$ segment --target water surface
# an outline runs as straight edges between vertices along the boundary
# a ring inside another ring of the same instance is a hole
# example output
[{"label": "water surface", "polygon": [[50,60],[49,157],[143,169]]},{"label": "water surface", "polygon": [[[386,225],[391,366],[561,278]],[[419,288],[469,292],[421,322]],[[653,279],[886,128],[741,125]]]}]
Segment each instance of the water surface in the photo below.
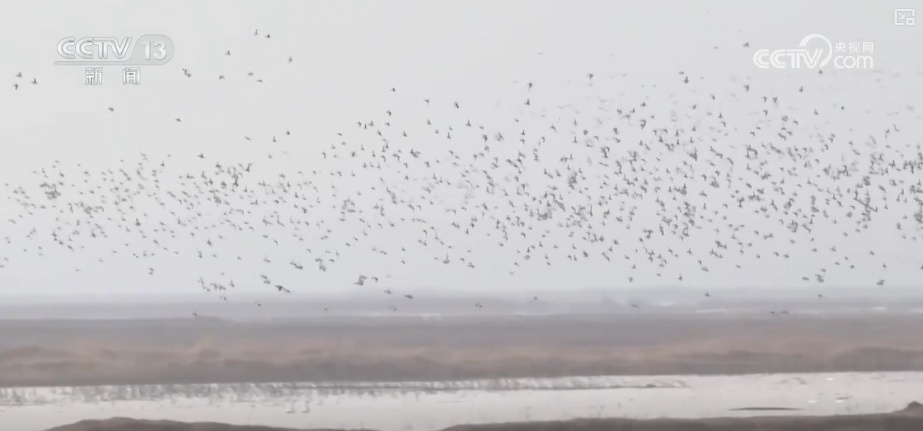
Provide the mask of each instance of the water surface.
[{"label": "water surface", "polygon": [[102,419],[118,416],[145,419],[166,419],[182,421],[209,421],[302,428],[367,428],[388,431],[433,430],[464,423],[480,423],[533,420],[557,420],[584,417],[622,417],[641,418],[678,417],[693,418],[721,416],[862,414],[899,410],[912,400],[923,400],[923,372],[889,373],[774,374],[726,376],[612,376],[547,379],[513,379],[446,382],[284,383],[188,385],[147,385],[0,389],[0,417],[10,430],[37,431],[86,419]]}]

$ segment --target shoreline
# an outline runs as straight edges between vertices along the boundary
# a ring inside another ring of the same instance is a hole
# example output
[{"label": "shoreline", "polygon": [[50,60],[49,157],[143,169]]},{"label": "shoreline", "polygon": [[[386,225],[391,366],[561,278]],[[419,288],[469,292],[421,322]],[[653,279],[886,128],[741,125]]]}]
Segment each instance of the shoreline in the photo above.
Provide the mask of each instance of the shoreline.
[{"label": "shoreline", "polygon": [[[433,385],[435,391],[465,391],[469,390],[488,391],[544,390],[559,391],[605,389],[650,389],[658,387],[612,386],[594,386],[528,387],[528,383],[519,387],[503,387],[503,381],[528,381],[609,378],[648,378],[652,379],[678,377],[736,377],[759,376],[781,376],[797,374],[910,373],[923,372],[923,365],[916,367],[890,369],[882,367],[863,369],[838,368],[834,369],[803,369],[791,368],[769,371],[762,371],[747,369],[738,369],[735,373],[717,369],[713,372],[685,373],[665,373],[652,371],[647,373],[633,373],[629,372],[614,374],[599,373],[595,374],[567,374],[557,373],[541,375],[506,375],[493,377],[480,375],[474,375],[468,378],[451,378],[388,380],[364,379],[358,378],[347,380],[257,379],[242,380],[231,378],[221,380],[215,379],[185,379],[172,381],[168,379],[95,379],[91,380],[73,379],[61,379],[54,382],[38,382],[26,380],[14,383],[0,383],[0,390],[13,390],[25,388],[44,389],[69,388],[176,386],[243,385],[310,385],[322,390],[362,390],[366,389],[401,390],[431,390],[429,387],[417,386],[413,384]],[[475,384],[484,382],[484,387],[464,387],[467,384]],[[463,387],[454,388],[453,384],[461,384]]]},{"label": "shoreline", "polygon": [[923,370],[905,371],[865,371],[750,373],[728,374],[661,374],[639,375],[581,375],[554,377],[528,377],[455,380],[379,381],[250,381],[221,382],[101,384],[97,385],[18,386],[0,387],[0,401],[12,393],[32,391],[67,391],[84,392],[89,389],[102,390],[124,388],[148,388],[154,393],[164,394],[186,387],[192,392],[207,393],[209,389],[222,388],[240,391],[311,392],[335,394],[348,393],[368,393],[393,391],[404,393],[429,393],[551,391],[627,390],[688,389],[685,380],[752,378],[783,378],[797,384],[804,384],[804,376],[823,376],[831,379],[859,375],[918,375],[923,379]]},{"label": "shoreline", "polygon": [[[768,431],[787,431],[793,429],[810,429],[816,431],[858,431],[872,429],[895,431],[915,431],[923,428],[923,405],[912,401],[903,409],[889,413],[821,416],[777,416],[721,417],[698,419],[637,419],[615,418],[575,419],[564,421],[538,421],[457,425],[444,428],[438,431],[544,431],[551,429],[560,430],[590,431],[618,429],[669,431],[682,431],[693,429],[702,431],[742,429],[757,429]],[[338,431],[330,428],[284,428],[250,425],[234,425],[211,422],[200,422],[194,423],[157,420],[140,420],[124,418],[112,418],[104,420],[86,420],[68,425],[51,428],[45,431],[111,431],[129,429],[156,429],[160,431],[280,431]],[[364,431],[371,431],[366,428],[360,428]]]}]

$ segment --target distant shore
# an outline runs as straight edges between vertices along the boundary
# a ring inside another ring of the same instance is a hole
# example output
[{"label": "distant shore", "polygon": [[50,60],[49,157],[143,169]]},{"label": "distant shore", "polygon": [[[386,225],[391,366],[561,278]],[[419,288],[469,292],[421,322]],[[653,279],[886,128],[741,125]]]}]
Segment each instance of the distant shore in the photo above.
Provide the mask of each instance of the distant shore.
[{"label": "distant shore", "polygon": [[586,375],[666,375],[904,371],[923,371],[923,340],[918,336],[923,316],[882,314],[873,316],[783,317],[662,316],[570,317],[422,322],[417,320],[249,323],[233,323],[192,319],[133,321],[0,321],[0,387],[194,383],[357,381],[438,381],[472,379],[558,377]]}]

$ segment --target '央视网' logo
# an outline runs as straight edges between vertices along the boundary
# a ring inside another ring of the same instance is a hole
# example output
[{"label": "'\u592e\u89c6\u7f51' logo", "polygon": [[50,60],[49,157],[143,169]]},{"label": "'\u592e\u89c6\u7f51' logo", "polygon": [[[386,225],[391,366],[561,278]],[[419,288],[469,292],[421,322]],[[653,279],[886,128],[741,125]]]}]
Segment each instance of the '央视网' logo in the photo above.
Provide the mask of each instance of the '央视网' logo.
[{"label": "'\u592e\u89c6\u7f51' logo", "polygon": [[873,42],[852,42],[848,44],[841,42],[834,45],[825,36],[818,34],[812,34],[803,38],[796,48],[770,50],[766,49],[757,50],[753,56],[753,61],[756,66],[763,69],[775,68],[780,69],[820,69],[832,63],[835,68],[844,69],[871,69],[874,65],[874,58],[870,55],[873,50]]}]

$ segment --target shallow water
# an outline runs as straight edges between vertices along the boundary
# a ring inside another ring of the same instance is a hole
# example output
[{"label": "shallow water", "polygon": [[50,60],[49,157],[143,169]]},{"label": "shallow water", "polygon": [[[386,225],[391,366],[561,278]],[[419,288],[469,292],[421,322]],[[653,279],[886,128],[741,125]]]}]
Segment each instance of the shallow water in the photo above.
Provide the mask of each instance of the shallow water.
[{"label": "shallow water", "polygon": [[0,417],[7,430],[36,431],[85,419],[124,417],[186,421],[210,421],[303,428],[368,428],[386,431],[432,430],[458,424],[532,420],[553,420],[583,417],[697,417],[807,414],[815,415],[887,412],[900,409],[913,400],[923,400],[923,373],[894,373],[769,374],[734,376],[614,376],[549,379],[515,379],[445,382],[363,383],[306,383],[114,386],[0,389]]}]

